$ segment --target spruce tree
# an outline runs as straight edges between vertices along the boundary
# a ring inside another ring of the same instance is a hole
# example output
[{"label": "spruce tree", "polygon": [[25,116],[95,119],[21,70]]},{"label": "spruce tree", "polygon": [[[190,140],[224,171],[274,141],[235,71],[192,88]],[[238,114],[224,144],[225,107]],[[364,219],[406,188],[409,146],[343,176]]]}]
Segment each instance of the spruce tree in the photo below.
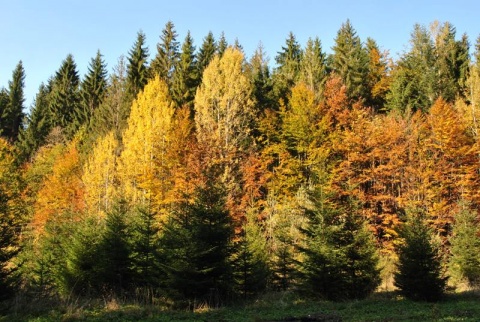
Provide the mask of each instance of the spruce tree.
[{"label": "spruce tree", "polygon": [[260,43],[250,61],[251,80],[253,84],[253,95],[257,104],[257,115],[260,119],[260,115],[267,109],[275,109],[277,104],[275,101],[273,93],[273,83],[265,51],[262,45]]},{"label": "spruce tree", "polygon": [[171,88],[172,96],[178,107],[186,105],[193,111],[194,100],[196,89],[199,83],[198,81],[199,77],[198,71],[196,65],[195,47],[193,44],[193,40],[189,31],[182,45],[180,59],[175,69],[173,76],[173,83]]},{"label": "spruce tree", "polygon": [[196,64],[198,72],[199,78],[199,83],[201,83],[202,75],[203,77],[203,72],[213,58],[217,50],[217,46],[212,32],[210,31],[204,39],[202,44],[198,52],[197,57],[197,64]]},{"label": "spruce tree", "polygon": [[160,37],[161,42],[157,44],[157,52],[156,56],[152,62],[150,66],[151,77],[154,78],[157,74],[162,79],[170,86],[172,82],[173,73],[180,57],[179,50],[179,43],[177,40],[177,34],[175,30],[174,24],[170,21],[168,21],[165,26]]},{"label": "spruce tree", "polygon": [[228,46],[228,43],[225,37],[225,36],[224,32],[222,32],[219,39],[218,44],[217,52],[220,57],[223,56],[224,53]]},{"label": "spruce tree", "polygon": [[406,298],[417,301],[437,301],[441,299],[445,291],[446,279],[443,275],[441,262],[438,248],[434,244],[432,240],[432,233],[425,220],[425,216],[421,210],[417,210],[410,213],[407,221],[399,232],[400,237],[403,239],[403,243],[398,248],[398,258],[397,271],[394,276],[394,284]]},{"label": "spruce tree", "polygon": [[[2,91],[2,95],[4,99],[0,99],[0,135],[4,137],[11,142],[17,141],[20,129],[21,131],[24,117],[24,100],[25,73],[22,62],[20,60],[12,74],[12,79],[9,83],[8,91]],[[8,94],[8,101],[5,102],[5,94]]]},{"label": "spruce tree", "polygon": [[105,96],[107,88],[107,74],[106,65],[99,50],[94,58],[92,58],[88,67],[88,71],[81,85],[81,91],[83,119],[81,123],[88,123],[90,119],[93,115],[96,109],[98,109],[102,102]]},{"label": "spruce tree", "polygon": [[290,89],[295,83],[298,80],[300,68],[300,64],[302,57],[302,52],[301,47],[297,41],[295,35],[290,31],[285,46],[282,46],[282,50],[276,54],[275,60],[277,64],[277,68],[275,69],[273,77],[274,81],[274,92],[278,99],[282,99],[286,104],[290,90]]},{"label": "spruce tree", "polygon": [[470,205],[463,203],[459,204],[460,210],[456,215],[451,240],[450,238],[452,256],[449,265],[452,272],[460,279],[465,279],[468,283],[470,287],[477,288],[480,286],[480,240],[478,237],[480,234],[480,225],[478,219],[478,213],[470,208]]},{"label": "spruce tree", "polygon": [[62,64],[58,71],[56,72],[52,82],[52,89],[49,98],[49,108],[51,116],[51,126],[54,127],[58,126],[65,130],[71,138],[81,125],[80,110],[80,94],[79,90],[80,80],[78,74],[77,67],[72,55],[70,53],[62,63]]},{"label": "spruce tree", "polygon": [[144,33],[140,30],[137,34],[137,38],[132,48],[129,52],[127,68],[127,91],[128,99],[130,102],[134,100],[139,92],[141,91],[146,84],[148,80],[148,68],[147,63],[148,53],[148,49],[145,45],[146,38]]},{"label": "spruce tree", "polygon": [[358,203],[351,197],[347,197],[346,203],[340,210],[330,207],[324,194],[321,190],[315,200],[314,209],[307,209],[306,213],[310,223],[303,231],[306,238],[306,244],[302,249],[307,259],[302,263],[303,281],[303,289],[310,294],[331,300],[361,299],[367,297],[376,289],[380,282],[380,273],[378,267],[378,257],[373,237],[366,224],[360,216]]},{"label": "spruce tree", "polygon": [[207,303],[211,307],[218,306],[229,293],[233,283],[232,279],[230,259],[233,230],[229,214],[225,209],[223,189],[215,185],[214,180],[209,180],[206,186],[198,189],[195,193],[193,202],[180,204],[174,212],[170,214],[169,218],[164,227],[161,241],[162,249],[162,255],[164,259],[165,286],[168,296],[179,304]]},{"label": "spruce tree", "polygon": [[335,45],[333,46],[332,67],[333,71],[339,75],[347,88],[347,93],[350,98],[358,100],[367,98],[368,94],[368,90],[366,87],[366,82],[368,70],[368,57],[362,45],[360,38],[348,19],[340,28],[335,39]]}]

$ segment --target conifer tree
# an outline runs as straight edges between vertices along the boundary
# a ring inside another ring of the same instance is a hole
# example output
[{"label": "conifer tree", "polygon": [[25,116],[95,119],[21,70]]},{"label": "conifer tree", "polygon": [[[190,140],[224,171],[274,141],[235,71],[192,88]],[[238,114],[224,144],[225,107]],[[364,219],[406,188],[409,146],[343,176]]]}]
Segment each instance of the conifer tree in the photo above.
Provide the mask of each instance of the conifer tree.
[{"label": "conifer tree", "polygon": [[6,138],[11,142],[17,141],[19,133],[22,128],[24,115],[24,100],[25,73],[22,62],[20,61],[13,72],[11,81],[9,81],[9,87],[7,92],[3,92],[2,96],[8,95],[8,102],[4,98],[0,105],[0,135]]},{"label": "conifer tree", "polygon": [[98,109],[102,102],[105,96],[107,88],[107,74],[106,65],[99,50],[94,58],[92,58],[89,64],[87,73],[81,85],[82,110],[83,118],[82,123],[88,123],[90,119],[93,115],[96,109]]},{"label": "conifer tree", "polygon": [[223,56],[224,53],[228,46],[228,43],[225,37],[225,36],[224,32],[222,32],[219,39],[217,48],[217,52],[220,57]]},{"label": "conifer tree", "polygon": [[348,19],[340,28],[335,39],[335,45],[333,46],[332,67],[333,71],[339,75],[347,88],[347,93],[350,99],[366,99],[368,94],[365,81],[367,79],[368,67],[368,57],[365,50],[363,48],[360,38]]},{"label": "conifer tree", "polygon": [[369,60],[368,69],[367,87],[369,91],[365,105],[373,108],[376,112],[384,109],[386,101],[386,96],[390,86],[390,81],[388,63],[386,54],[381,52],[375,40],[367,37],[366,48]]},{"label": "conifer tree", "polygon": [[195,47],[193,44],[193,40],[189,31],[183,42],[179,61],[174,71],[172,88],[171,89],[172,95],[178,107],[186,105],[193,111],[193,103],[199,77],[196,65]]},{"label": "conifer tree", "polygon": [[53,127],[58,126],[65,130],[71,138],[81,125],[80,100],[80,94],[79,90],[80,80],[78,74],[77,67],[72,55],[70,53],[63,62],[60,68],[56,73],[52,82],[52,89],[49,98],[49,108],[51,116],[51,126]]},{"label": "conifer tree", "polygon": [[6,123],[7,118],[5,116],[5,123],[4,121],[4,117],[3,115],[8,113],[9,101],[9,96],[8,92],[3,86],[0,90],[0,136],[4,137],[3,136],[4,129],[5,129],[7,125]]},{"label": "conifer tree", "polygon": [[232,250],[231,246],[233,231],[229,214],[225,209],[225,194],[222,187],[216,185],[214,179],[210,178],[204,187],[198,188],[193,197],[193,202],[180,203],[170,215],[164,227],[161,242],[164,261],[165,279],[165,287],[169,296],[179,304],[187,302],[191,307],[194,303],[205,302],[211,307],[217,307],[229,293],[232,287],[232,279],[230,259]]},{"label": "conifer tree", "polygon": [[332,300],[359,299],[365,298],[373,292],[380,283],[380,273],[378,267],[378,259],[372,234],[360,216],[358,206],[352,197],[348,197],[346,204],[340,209],[334,209],[330,207],[324,192],[321,188],[315,201],[314,208],[306,212],[310,222],[304,231],[306,238],[306,245],[303,249],[306,256],[303,266],[304,279],[303,288],[311,294]]},{"label": "conifer tree", "polygon": [[398,255],[399,257],[397,266],[398,271],[395,275],[395,285],[405,297],[413,300],[426,301],[436,301],[442,298],[445,290],[446,280],[442,273],[442,268],[438,250],[432,240],[432,233],[426,223],[422,212],[419,210],[411,214],[401,230],[400,235],[404,242],[398,248]]},{"label": "conifer tree", "polygon": [[277,104],[273,97],[273,82],[268,64],[268,60],[262,44],[260,43],[250,61],[249,66],[250,64],[251,81],[253,84],[253,95],[255,99],[257,108],[256,109],[258,118],[267,109],[274,109]]},{"label": "conifer tree", "polygon": [[451,252],[452,256],[449,264],[451,271],[461,279],[465,279],[468,283],[470,287],[476,288],[480,286],[480,240],[478,237],[480,233],[480,226],[478,220],[478,216],[476,211],[472,210],[468,204],[460,203],[460,211],[456,214],[453,228],[452,237],[450,238],[451,246]]},{"label": "conifer tree", "polygon": [[285,48],[283,45],[281,51],[277,53],[275,60],[278,66],[274,72],[274,88],[275,94],[279,99],[283,99],[286,103],[289,91],[293,84],[298,80],[300,68],[300,64],[302,57],[302,51],[300,46],[296,39],[295,35],[291,32],[290,32],[286,41]]},{"label": "conifer tree", "polygon": [[150,69],[151,77],[159,76],[162,79],[169,85],[171,85],[174,71],[179,59],[179,43],[177,40],[177,34],[173,22],[168,21],[165,26],[160,37],[161,42],[157,44],[157,53],[155,59],[151,62]]},{"label": "conifer tree", "polygon": [[197,54],[197,64],[196,64],[198,72],[199,78],[199,83],[203,76],[203,72],[209,64],[215,55],[217,49],[217,45],[214,37],[212,32],[210,31],[204,39],[202,44]]},{"label": "conifer tree", "polygon": [[137,38],[132,48],[129,52],[127,68],[127,89],[128,101],[133,101],[146,84],[148,80],[148,68],[147,63],[148,53],[148,49],[145,44],[146,38],[145,34],[140,30],[137,34]]},{"label": "conifer tree", "polygon": [[34,153],[44,142],[44,141],[51,129],[51,124],[50,122],[51,118],[49,112],[49,89],[42,83],[39,89],[29,115],[28,114],[26,128],[21,131],[19,136],[19,140],[17,144],[19,148],[20,157],[19,159],[23,161],[28,160]]}]

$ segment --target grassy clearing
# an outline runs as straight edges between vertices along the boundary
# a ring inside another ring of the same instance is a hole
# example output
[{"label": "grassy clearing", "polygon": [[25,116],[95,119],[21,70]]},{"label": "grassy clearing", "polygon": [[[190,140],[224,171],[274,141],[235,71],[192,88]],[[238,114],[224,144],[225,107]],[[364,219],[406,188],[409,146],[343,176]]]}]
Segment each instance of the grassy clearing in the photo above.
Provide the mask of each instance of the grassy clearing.
[{"label": "grassy clearing", "polygon": [[215,309],[200,306],[195,312],[181,311],[169,311],[156,306],[149,306],[134,304],[119,303],[115,300],[99,302],[91,302],[71,301],[61,305],[43,302],[31,303],[23,307],[13,306],[8,314],[0,316],[0,321],[33,321],[37,322],[62,321],[199,321],[247,321],[251,322],[284,321],[456,321],[480,321],[480,293],[468,293],[450,294],[440,303],[428,303],[414,302],[403,299],[394,293],[378,293],[366,300],[337,303],[322,301],[304,300],[291,293],[283,293],[266,295],[251,303]]}]

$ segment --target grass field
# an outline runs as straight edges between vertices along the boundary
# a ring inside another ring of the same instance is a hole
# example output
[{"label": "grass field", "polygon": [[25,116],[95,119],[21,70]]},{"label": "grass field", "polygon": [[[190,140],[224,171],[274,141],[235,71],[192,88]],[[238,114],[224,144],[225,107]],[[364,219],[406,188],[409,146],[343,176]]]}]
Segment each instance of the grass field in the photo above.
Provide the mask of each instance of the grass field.
[{"label": "grass field", "polygon": [[461,293],[448,295],[443,301],[436,303],[413,302],[403,299],[394,293],[377,293],[367,300],[336,303],[323,301],[302,300],[292,293],[279,293],[266,295],[251,303],[215,309],[202,307],[193,312],[185,311],[166,311],[158,307],[121,303],[116,301],[100,302],[83,302],[79,300],[67,302],[60,305],[36,303],[30,303],[26,305],[12,305],[8,314],[0,316],[0,321],[138,321],[248,321],[258,322],[277,321],[480,321],[480,293]]}]

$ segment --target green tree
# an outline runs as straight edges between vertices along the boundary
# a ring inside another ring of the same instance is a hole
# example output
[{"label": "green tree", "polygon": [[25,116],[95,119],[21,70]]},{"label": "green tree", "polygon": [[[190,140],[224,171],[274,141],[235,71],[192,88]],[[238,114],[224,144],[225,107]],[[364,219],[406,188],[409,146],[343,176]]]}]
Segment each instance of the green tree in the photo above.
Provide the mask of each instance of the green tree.
[{"label": "green tree", "polygon": [[80,92],[82,100],[83,112],[83,123],[88,123],[91,117],[92,117],[103,101],[107,90],[107,74],[106,65],[99,50],[94,58],[92,58],[89,64],[87,73],[81,85],[81,90]]},{"label": "green tree", "polygon": [[480,233],[480,226],[478,220],[478,216],[477,212],[471,209],[468,204],[463,204],[459,204],[460,210],[456,215],[452,235],[450,239],[451,245],[451,252],[452,256],[449,263],[452,273],[456,274],[458,277],[467,281],[470,287],[478,287],[480,284],[480,240],[478,237]]},{"label": "green tree", "polygon": [[335,39],[335,45],[333,46],[332,67],[333,71],[339,75],[347,88],[347,95],[352,99],[367,99],[369,91],[366,82],[368,71],[368,56],[362,45],[360,38],[348,19],[340,28]]},{"label": "green tree", "polygon": [[326,54],[322,50],[321,43],[318,37],[314,39],[309,38],[301,60],[300,71],[300,80],[306,84],[310,90],[314,92],[317,100],[319,100],[323,91],[323,86],[326,80],[327,75]]},{"label": "green tree", "polygon": [[342,209],[333,209],[329,204],[321,188],[314,202],[314,207],[306,212],[309,221],[307,228],[303,230],[306,238],[306,245],[303,249],[307,259],[302,263],[303,269],[303,288],[311,294],[332,300],[359,299],[365,298],[375,290],[380,282],[380,272],[378,268],[378,257],[373,236],[360,214],[358,205],[350,196]]},{"label": "green tree", "polygon": [[33,105],[27,119],[26,128],[20,131],[18,144],[20,156],[19,158],[22,162],[32,157],[34,153],[44,142],[51,129],[49,109],[49,93],[50,91],[47,86],[42,83],[40,86]]},{"label": "green tree", "polygon": [[127,91],[128,99],[130,102],[134,100],[139,92],[141,91],[146,84],[148,80],[148,68],[147,63],[148,53],[148,49],[145,44],[146,38],[145,34],[140,30],[137,34],[137,38],[132,48],[129,52],[127,68]]},{"label": "green tree", "polygon": [[196,65],[195,46],[193,44],[193,40],[189,31],[182,45],[182,47],[179,61],[174,71],[173,78],[173,83],[171,89],[172,95],[178,107],[186,105],[193,111],[193,106],[195,94],[198,84],[198,79],[199,77]]},{"label": "green tree", "polygon": [[9,81],[8,97],[8,102],[0,102],[0,134],[11,142],[17,141],[19,132],[22,128],[24,116],[24,100],[25,73],[22,62],[20,61],[13,72],[11,81]]},{"label": "green tree", "polygon": [[169,296],[179,304],[187,302],[190,306],[205,302],[211,307],[217,307],[229,293],[232,287],[231,258],[233,230],[229,214],[225,209],[225,198],[223,189],[215,184],[211,178],[204,187],[200,188],[195,192],[191,203],[185,202],[180,204],[170,215],[164,226],[161,242],[164,261],[165,279],[165,288]]},{"label": "green tree", "polygon": [[173,22],[168,21],[165,26],[160,37],[161,42],[157,44],[157,53],[150,65],[150,70],[152,78],[158,75],[169,85],[171,85],[174,71],[180,57],[179,50],[179,43],[177,40],[177,34]]},{"label": "green tree", "polygon": [[49,108],[51,116],[51,126],[53,127],[58,126],[67,131],[67,133],[71,138],[81,125],[80,110],[80,93],[79,89],[80,81],[78,74],[77,67],[72,55],[70,53],[63,62],[61,66],[54,76],[52,83],[52,89],[49,98]]},{"label": "green tree", "polygon": [[276,107],[277,103],[273,96],[273,83],[267,57],[262,44],[260,43],[250,61],[250,77],[253,84],[253,95],[255,99],[257,108],[256,107],[258,117],[267,109]]},{"label": "green tree", "polygon": [[214,37],[212,32],[210,31],[204,39],[202,44],[197,55],[197,64],[196,64],[198,72],[199,78],[200,83],[203,76],[203,73],[206,68],[215,55],[217,49],[217,45]]},{"label": "green tree", "polygon": [[223,55],[225,51],[228,47],[228,43],[225,37],[225,36],[224,32],[222,32],[219,39],[217,48],[217,52],[220,57],[223,56]]},{"label": "green tree", "polygon": [[279,99],[283,99],[286,103],[290,89],[298,79],[300,70],[300,64],[302,57],[302,52],[301,47],[297,41],[295,35],[290,31],[285,46],[282,46],[282,50],[278,52],[275,58],[278,67],[274,71],[273,77],[274,81],[274,88],[275,94]]},{"label": "green tree", "polygon": [[409,214],[407,221],[399,233],[401,238],[403,238],[403,244],[399,245],[398,250],[398,258],[397,271],[394,276],[394,284],[406,298],[419,301],[436,301],[442,298],[445,288],[447,278],[443,276],[439,251],[432,240],[432,233],[424,219],[424,215],[420,209]]}]

